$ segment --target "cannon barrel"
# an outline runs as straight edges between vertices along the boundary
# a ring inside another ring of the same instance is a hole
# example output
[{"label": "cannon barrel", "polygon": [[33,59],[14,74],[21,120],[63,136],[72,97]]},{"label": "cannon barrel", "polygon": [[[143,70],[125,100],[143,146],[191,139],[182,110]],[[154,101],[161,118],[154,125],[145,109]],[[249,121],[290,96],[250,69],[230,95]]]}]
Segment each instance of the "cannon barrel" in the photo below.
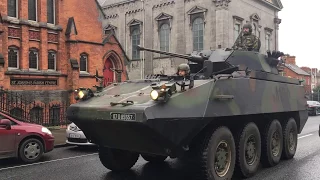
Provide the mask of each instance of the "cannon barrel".
[{"label": "cannon barrel", "polygon": [[200,56],[190,55],[191,56],[180,54],[174,53],[162,51],[151,49],[139,46],[140,45],[137,45],[137,49],[139,50],[143,50],[156,53],[167,55],[169,56],[181,58],[189,60],[193,62],[199,63],[203,63],[204,61],[208,59],[208,57],[204,57]]}]

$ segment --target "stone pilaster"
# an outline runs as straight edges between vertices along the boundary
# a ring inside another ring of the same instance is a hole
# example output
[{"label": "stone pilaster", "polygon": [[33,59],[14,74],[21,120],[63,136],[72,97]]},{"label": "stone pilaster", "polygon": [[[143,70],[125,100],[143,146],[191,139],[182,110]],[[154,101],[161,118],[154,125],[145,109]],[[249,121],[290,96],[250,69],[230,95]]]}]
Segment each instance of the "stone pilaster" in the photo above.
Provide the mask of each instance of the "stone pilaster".
[{"label": "stone pilaster", "polygon": [[[142,13],[144,13],[143,16],[144,17],[143,22],[143,26],[141,27],[144,27],[143,32],[144,37],[142,38],[144,41],[144,47],[153,47],[153,41],[148,40],[153,38],[151,37],[146,37],[152,34],[148,33],[153,31],[153,27],[152,8],[152,1],[148,1],[144,0],[145,1],[141,3],[145,3],[143,6],[144,9]],[[144,72],[144,76],[148,74],[153,74],[153,53],[145,51],[141,51],[144,52]]]},{"label": "stone pilaster", "polygon": [[216,17],[215,15],[216,21],[216,48],[222,47],[220,48],[226,48],[228,45],[229,32],[229,28],[228,24],[229,14],[228,7],[231,0],[213,0],[214,4],[215,2],[216,12]]},{"label": "stone pilaster", "polygon": [[[185,54],[190,53],[192,52],[186,52],[186,37],[184,31],[185,33],[185,26],[184,22],[185,14],[184,16],[185,10],[185,2],[181,0],[179,0],[175,2],[176,11],[178,12],[175,18],[177,18],[176,23],[177,21],[177,27],[176,25],[177,31],[176,30],[177,34],[176,43],[177,44],[176,48],[176,52],[173,53]],[[187,61],[184,59],[178,58],[174,58],[173,65],[173,66],[177,67],[179,64],[184,63]]]},{"label": "stone pilaster", "polygon": [[274,17],[275,29],[275,50],[278,51],[279,49],[279,40],[278,37],[279,39],[278,33],[279,35],[279,26],[281,23],[281,18],[280,20],[277,16],[275,19]]}]

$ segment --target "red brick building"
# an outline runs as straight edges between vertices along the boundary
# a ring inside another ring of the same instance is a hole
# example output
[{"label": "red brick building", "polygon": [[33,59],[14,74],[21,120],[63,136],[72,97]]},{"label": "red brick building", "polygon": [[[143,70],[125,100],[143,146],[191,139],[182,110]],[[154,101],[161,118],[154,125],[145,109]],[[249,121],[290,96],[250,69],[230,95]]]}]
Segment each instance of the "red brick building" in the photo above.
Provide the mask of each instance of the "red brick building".
[{"label": "red brick building", "polygon": [[19,92],[33,98],[40,103],[65,102],[74,103],[73,90],[80,87],[91,87],[98,84],[94,76],[97,70],[105,85],[115,82],[122,81],[128,79],[126,71],[126,65],[129,60],[115,36],[112,33],[105,37],[102,26],[102,20],[106,18],[99,4],[96,0],[2,0],[0,3],[0,85],[9,90]]},{"label": "red brick building", "polygon": [[286,56],[286,62],[285,67],[283,72],[283,76],[285,76],[301,80],[305,81],[303,82],[305,90],[306,93],[309,94],[311,93],[311,75],[305,71],[301,68],[296,65],[295,56]]}]

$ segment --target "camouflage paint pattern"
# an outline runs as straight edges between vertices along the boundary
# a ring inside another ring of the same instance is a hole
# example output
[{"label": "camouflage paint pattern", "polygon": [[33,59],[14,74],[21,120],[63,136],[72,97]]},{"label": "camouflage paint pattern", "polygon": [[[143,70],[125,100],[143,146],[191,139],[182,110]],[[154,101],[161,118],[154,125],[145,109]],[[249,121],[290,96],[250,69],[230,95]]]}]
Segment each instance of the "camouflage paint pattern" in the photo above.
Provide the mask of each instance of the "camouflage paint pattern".
[{"label": "camouflage paint pattern", "polygon": [[[124,82],[113,86],[109,86],[101,92],[95,94],[95,97],[73,104],[68,108],[67,117],[82,129],[86,136],[94,142],[104,146],[140,152],[168,155],[168,153],[177,155],[183,152],[183,147],[209,123],[221,117],[229,117],[241,115],[250,115],[269,114],[286,112],[299,114],[297,119],[300,134],[306,122],[308,117],[307,105],[303,86],[299,84],[298,80],[285,77],[279,76],[276,68],[269,65],[266,60],[265,56],[255,52],[231,51],[218,50],[213,52],[209,59],[210,61],[214,55],[216,57],[214,63],[215,71],[218,71],[229,66],[240,65],[245,68],[231,74],[218,74],[209,79],[200,79],[194,81],[194,86],[191,90],[187,86],[185,91],[181,93],[179,85],[177,88],[178,92],[173,94],[167,103],[154,102],[150,97],[150,93],[152,89],[150,85],[154,82],[160,82],[160,80],[140,80]],[[131,114],[135,119],[120,120],[112,119],[111,113],[118,113]],[[134,101],[134,105],[124,105],[120,104],[113,106],[109,104],[118,102]],[[252,72],[247,74],[242,71],[248,68]],[[169,81],[162,80],[161,83]]]}]

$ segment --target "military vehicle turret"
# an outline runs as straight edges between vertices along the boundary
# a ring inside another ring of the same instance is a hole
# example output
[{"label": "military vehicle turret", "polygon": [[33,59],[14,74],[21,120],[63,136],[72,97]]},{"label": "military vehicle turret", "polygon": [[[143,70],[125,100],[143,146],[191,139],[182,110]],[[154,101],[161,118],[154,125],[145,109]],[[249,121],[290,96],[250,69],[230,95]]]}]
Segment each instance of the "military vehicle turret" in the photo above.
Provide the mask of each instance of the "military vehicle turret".
[{"label": "military vehicle turret", "polygon": [[136,162],[140,154],[146,160],[152,162],[162,162],[168,157],[192,161],[200,176],[207,180],[220,179],[230,179],[235,174],[245,177],[250,177],[255,174],[260,162],[268,167],[277,165],[281,158],[286,159],[294,158],[297,146],[297,136],[302,130],[308,118],[307,102],[303,86],[299,80],[281,76],[278,71],[282,64],[278,59],[283,53],[272,51],[265,55],[257,52],[228,49],[207,50],[189,55],[176,54],[138,47],[141,50],[164,54],[189,60],[191,72],[187,76],[169,75],[162,75],[152,78],[137,80],[130,80],[103,88],[96,91],[90,88],[83,88],[76,90],[78,102],[70,106],[67,111],[67,118],[79,126],[90,140],[99,146],[99,156],[102,163],[106,168],[115,171],[122,171],[130,169]]}]

